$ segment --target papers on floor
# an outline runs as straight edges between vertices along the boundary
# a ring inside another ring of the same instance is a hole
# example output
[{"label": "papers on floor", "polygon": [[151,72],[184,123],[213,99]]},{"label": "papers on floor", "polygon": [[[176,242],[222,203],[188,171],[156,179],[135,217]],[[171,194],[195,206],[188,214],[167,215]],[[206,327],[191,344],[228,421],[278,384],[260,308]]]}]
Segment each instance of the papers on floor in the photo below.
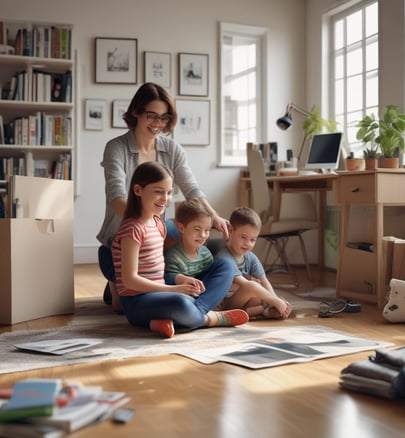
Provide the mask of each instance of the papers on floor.
[{"label": "papers on floor", "polygon": [[185,350],[177,353],[205,364],[209,364],[217,362],[224,362],[238,365],[253,369],[279,366],[284,364],[306,362],[331,357],[349,354],[388,346],[392,344],[353,336],[347,333],[337,331],[320,326],[302,326],[298,327],[285,327],[269,330],[268,336],[252,341],[243,342],[239,344],[209,349],[189,351]]},{"label": "papers on floor", "polygon": [[62,355],[76,351],[88,348],[102,343],[102,340],[94,338],[76,338],[67,340],[56,339],[41,341],[37,341],[25,343],[16,344],[14,345],[17,349],[42,353],[56,355]]}]

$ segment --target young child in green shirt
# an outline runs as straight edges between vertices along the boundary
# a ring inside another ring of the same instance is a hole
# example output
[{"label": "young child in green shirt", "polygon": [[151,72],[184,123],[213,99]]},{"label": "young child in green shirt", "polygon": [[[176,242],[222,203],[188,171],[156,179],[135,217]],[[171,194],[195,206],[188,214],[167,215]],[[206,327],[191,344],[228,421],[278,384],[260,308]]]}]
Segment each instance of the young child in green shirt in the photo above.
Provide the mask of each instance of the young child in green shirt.
[{"label": "young child in green shirt", "polygon": [[213,216],[209,209],[197,199],[184,201],[176,208],[175,222],[181,236],[180,241],[165,251],[165,284],[191,284],[196,291],[193,297],[196,301],[196,305],[205,308],[216,321],[213,325],[232,326],[244,324],[249,320],[247,313],[241,309],[229,309],[215,312],[211,311],[222,301],[233,280],[234,272],[233,264],[227,259],[214,259],[212,254],[204,244],[208,238],[213,224]]}]

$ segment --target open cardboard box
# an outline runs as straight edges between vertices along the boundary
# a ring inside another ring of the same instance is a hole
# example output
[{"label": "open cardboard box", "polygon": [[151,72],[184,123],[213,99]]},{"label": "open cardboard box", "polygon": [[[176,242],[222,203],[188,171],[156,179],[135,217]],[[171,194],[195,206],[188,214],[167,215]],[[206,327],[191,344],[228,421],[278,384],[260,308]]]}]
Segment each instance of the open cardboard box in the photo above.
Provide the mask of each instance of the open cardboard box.
[{"label": "open cardboard box", "polygon": [[19,198],[23,206],[23,218],[0,219],[0,237],[2,253],[0,264],[1,289],[0,324],[13,324],[42,317],[74,312],[73,232],[73,182],[34,177],[14,176],[11,183],[14,199]]}]

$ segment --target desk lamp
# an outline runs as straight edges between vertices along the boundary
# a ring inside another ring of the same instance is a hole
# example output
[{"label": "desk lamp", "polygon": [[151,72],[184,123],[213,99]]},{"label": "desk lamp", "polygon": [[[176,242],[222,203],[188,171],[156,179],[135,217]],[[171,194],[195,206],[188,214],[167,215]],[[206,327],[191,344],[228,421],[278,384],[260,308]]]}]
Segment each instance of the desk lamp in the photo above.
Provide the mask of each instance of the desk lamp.
[{"label": "desk lamp", "polygon": [[[297,106],[293,103],[288,103],[285,115],[277,119],[276,123],[279,128],[283,130],[287,130],[292,124],[292,114],[294,111],[303,115],[307,117],[311,115],[309,112]],[[297,159],[298,163],[299,168],[301,157],[307,136],[307,134],[305,134]]]}]

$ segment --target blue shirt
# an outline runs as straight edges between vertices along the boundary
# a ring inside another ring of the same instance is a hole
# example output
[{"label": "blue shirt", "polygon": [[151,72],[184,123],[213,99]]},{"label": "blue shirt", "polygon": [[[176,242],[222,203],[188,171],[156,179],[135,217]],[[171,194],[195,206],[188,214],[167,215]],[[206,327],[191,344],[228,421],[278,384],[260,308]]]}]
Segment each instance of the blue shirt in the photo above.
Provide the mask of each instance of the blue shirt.
[{"label": "blue shirt", "polygon": [[253,252],[249,252],[242,257],[241,260],[237,260],[226,246],[218,253],[217,257],[225,257],[234,260],[236,268],[239,272],[239,276],[241,274],[245,277],[251,276],[256,278],[260,278],[266,275],[263,266],[257,256]]}]

